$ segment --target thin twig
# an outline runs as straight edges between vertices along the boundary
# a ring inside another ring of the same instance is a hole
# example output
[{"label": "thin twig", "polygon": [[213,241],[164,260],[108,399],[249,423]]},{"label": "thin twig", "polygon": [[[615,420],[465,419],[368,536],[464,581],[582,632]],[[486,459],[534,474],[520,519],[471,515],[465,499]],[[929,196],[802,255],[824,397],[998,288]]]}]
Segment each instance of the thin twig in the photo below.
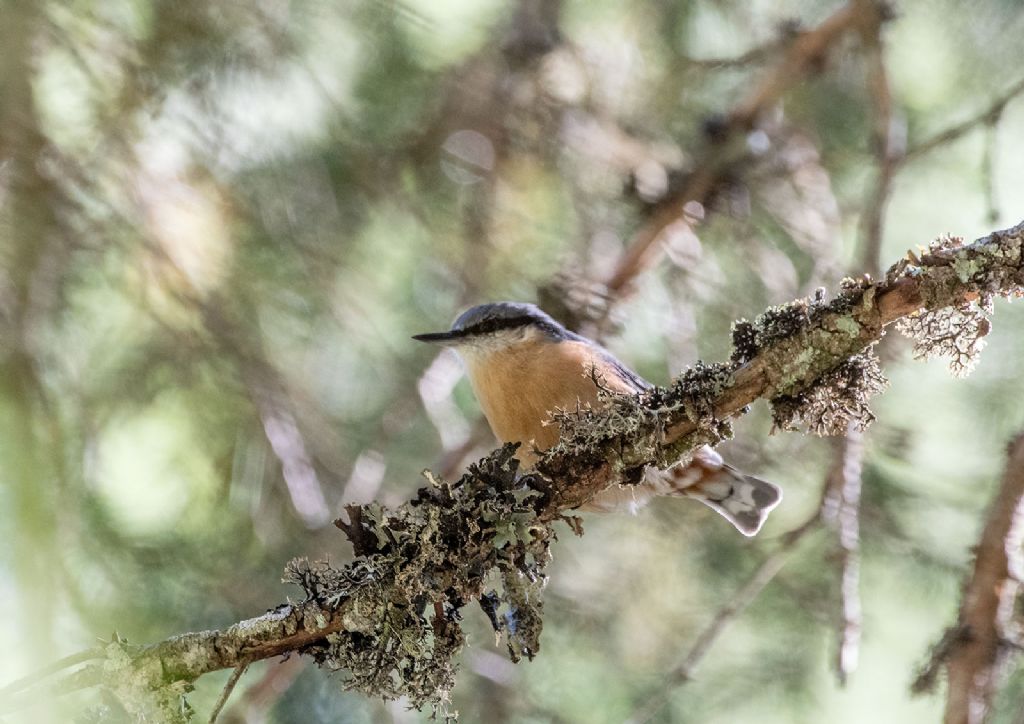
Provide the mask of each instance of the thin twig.
[{"label": "thin twig", "polygon": [[[822,512],[825,519],[833,524],[839,544],[838,568],[840,609],[837,634],[835,669],[839,683],[843,686],[858,665],[862,622],[860,592],[860,518],[861,475],[864,450],[863,433],[852,424],[835,446],[835,458],[829,476]],[[860,33],[863,46],[867,88],[872,105],[872,127],[870,145],[875,158],[876,178],[861,220],[861,237],[860,268],[875,277],[880,273],[884,216],[898,157],[904,152],[902,135],[895,132],[893,104],[881,31],[888,12],[878,0],[859,0],[862,7]]]},{"label": "thin twig", "polygon": [[995,179],[995,164],[998,129],[999,125],[996,119],[985,124],[985,132],[981,171],[983,190],[986,208],[986,220],[993,224],[997,223],[1000,215],[997,198]]},{"label": "thin twig", "polygon": [[840,685],[846,685],[849,675],[857,668],[862,622],[859,582],[860,561],[859,538],[859,516],[862,479],[861,474],[864,449],[862,432],[851,425],[844,437],[837,441],[835,461],[829,476],[829,500],[823,507],[823,516],[834,524],[839,544],[840,611],[835,666]]},{"label": "thin twig", "polygon": [[976,127],[1000,116],[1009,102],[1024,92],[1024,78],[1021,78],[1007,89],[1003,94],[998,97],[984,110],[963,122],[938,133],[920,143],[916,144],[909,149],[901,160],[901,165],[914,160],[940,147],[956,140],[971,131]]},{"label": "thin twig", "polygon": [[945,631],[939,641],[932,646],[927,659],[919,668],[910,686],[911,693],[915,695],[933,692],[939,675],[946,661],[955,647],[960,646],[969,641],[969,632],[962,626],[952,626]]},{"label": "thin twig", "polygon": [[225,685],[211,713],[209,724],[215,724],[221,711],[239,680],[248,667],[250,662],[247,660],[239,664],[233,671]]},{"label": "thin twig", "polygon": [[884,214],[890,193],[892,179],[897,166],[897,160],[904,152],[902,135],[895,132],[892,99],[881,34],[884,19],[883,10],[877,0],[858,0],[862,7],[860,33],[865,50],[866,82],[872,106],[872,123],[871,146],[874,155],[877,175],[861,220],[862,233],[861,262],[862,270],[876,277],[880,270],[880,255]]},{"label": "thin twig", "polygon": [[65,657],[43,667],[38,670],[16,680],[0,689],[0,702],[17,692],[34,685],[40,681],[64,669],[92,660],[102,658],[105,654],[102,648],[92,648]]},{"label": "thin twig", "polygon": [[228,709],[226,715],[229,720],[249,721],[253,719],[256,712],[267,711],[292,685],[302,670],[305,659],[297,655],[287,657],[275,664],[268,667],[262,677],[243,692]]},{"label": "thin twig", "polygon": [[67,675],[55,681],[47,682],[41,686],[13,693],[0,699],[0,715],[6,714],[39,705],[51,701],[55,698],[80,690],[96,686],[101,683],[101,668],[99,664],[90,664]]},{"label": "thin twig", "polygon": [[817,512],[807,521],[784,536],[779,547],[767,557],[740,588],[732,595],[700,633],[691,648],[667,674],[661,687],[639,708],[626,720],[626,724],[645,724],[653,718],[667,702],[674,690],[691,679],[695,670],[723,631],[751,604],[782,569],[793,553],[799,542],[819,526],[820,517]]}]

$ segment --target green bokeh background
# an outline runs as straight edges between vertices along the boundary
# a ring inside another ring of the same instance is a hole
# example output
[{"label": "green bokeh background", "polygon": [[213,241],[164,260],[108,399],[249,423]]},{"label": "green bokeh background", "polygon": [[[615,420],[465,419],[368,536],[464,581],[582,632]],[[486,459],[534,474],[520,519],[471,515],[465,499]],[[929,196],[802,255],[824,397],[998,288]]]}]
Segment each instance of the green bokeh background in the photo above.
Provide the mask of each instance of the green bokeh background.
[{"label": "green bokeh background", "polygon": [[[694,60],[734,57],[777,38],[786,19],[812,27],[838,6],[834,2],[565,0],[561,5],[491,0],[373,1],[41,0],[0,5],[0,648],[0,684],[117,633],[135,643],[231,624],[300,594],[278,580],[292,556],[346,560],[351,551],[330,520],[350,501],[400,504],[419,486],[421,469],[464,465],[492,445],[455,360],[412,342],[409,335],[440,328],[471,303],[558,294],[605,278],[646,213],[640,178],[657,184],[691,165],[708,116],[728,110],[774,61],[711,68]],[[929,722],[941,719],[942,696],[909,696],[913,673],[956,613],[959,589],[1011,436],[1024,427],[1024,317],[1020,306],[999,300],[988,347],[968,380],[952,380],[943,361],[916,362],[898,341],[867,441],[862,515],[864,639],[859,666],[844,689],[832,673],[838,600],[835,536],[822,530],[803,542],[785,569],[714,645],[693,680],[676,691],[656,722]],[[829,442],[792,433],[770,436],[767,410],[757,405],[722,450],[739,466],[784,485],[786,497],[759,538],[747,541],[700,505],[667,499],[631,515],[588,516],[585,537],[561,536],[547,593],[543,650],[534,662],[511,665],[475,609],[466,616],[470,638],[454,700],[465,722],[619,722],[641,707],[703,627],[786,532],[813,513],[832,454]],[[726,357],[730,321],[836,282],[860,263],[860,223],[874,174],[862,49],[848,37],[816,75],[789,91],[751,143],[768,147],[714,202],[693,235],[669,238],[669,252],[619,307],[607,345],[651,380],[663,383],[687,364]],[[900,2],[884,34],[898,135],[912,145],[979,112],[1020,78],[1024,11],[1012,0]],[[900,169],[885,214],[882,265],[946,232],[970,238],[1021,221],[1024,201],[1024,101],[1011,101],[991,131],[982,126]],[[413,722],[426,716],[343,692],[344,677],[296,662],[261,662],[242,679],[224,722]],[[5,722],[70,721],[101,702],[95,692],[82,692],[0,719]],[[1024,696],[1024,674],[1011,671],[993,721],[1014,722]],[[228,674],[204,676],[190,699],[203,722]]]}]

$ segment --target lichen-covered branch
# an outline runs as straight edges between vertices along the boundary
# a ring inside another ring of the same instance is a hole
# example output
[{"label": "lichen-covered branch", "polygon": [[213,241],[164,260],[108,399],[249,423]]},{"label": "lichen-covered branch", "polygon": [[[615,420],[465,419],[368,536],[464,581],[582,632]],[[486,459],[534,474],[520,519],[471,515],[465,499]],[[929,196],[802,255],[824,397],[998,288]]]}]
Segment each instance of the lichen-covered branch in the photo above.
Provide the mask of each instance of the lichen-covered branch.
[{"label": "lichen-covered branch", "polygon": [[1010,443],[1008,458],[1000,487],[991,507],[978,543],[973,570],[963,592],[957,623],[946,632],[914,686],[915,692],[932,688],[940,666],[945,665],[948,684],[944,724],[980,724],[987,719],[1007,656],[1019,647],[1015,605],[1021,578],[1024,573],[1024,433]]},{"label": "lichen-covered branch", "polygon": [[729,362],[694,366],[667,386],[636,396],[607,396],[607,410],[579,409],[559,414],[563,440],[542,456],[535,470],[523,475],[510,444],[476,463],[456,482],[425,474],[428,482],[411,501],[391,511],[375,504],[348,507],[348,521],[337,521],[353,545],[357,559],[342,567],[299,560],[290,563],[284,578],[302,588],[305,598],[220,631],[188,633],[145,648],[112,641],[101,664],[85,664],[93,682],[105,685],[139,720],[177,722],[189,717],[182,698],[194,680],[205,673],[292,652],[309,655],[324,667],[345,672],[347,685],[368,695],[390,698],[406,696],[414,706],[430,705],[445,716],[464,635],[459,623],[465,606],[478,602],[514,661],[539,652],[546,567],[559,520],[581,535],[583,525],[570,512],[610,485],[637,483],[648,466],[666,467],[686,458],[697,446],[716,443],[730,435],[730,421],[758,398],[769,400],[778,429],[804,425],[810,432],[829,434],[871,422],[868,398],[885,384],[871,349],[891,323],[905,319],[901,328],[915,336],[919,354],[954,352],[958,366],[975,357],[988,322],[980,323],[993,295],[1018,295],[1024,287],[1024,223],[965,245],[959,239],[944,237],[919,256],[910,253],[877,281],[846,279],[832,300],[822,294],[770,309],[753,321],[734,324],[734,351]]},{"label": "lichen-covered branch", "polygon": [[[539,470],[559,484],[544,515],[552,518],[563,508],[579,506],[595,493],[639,465],[676,460],[701,444],[717,444],[728,432],[728,421],[760,397],[771,402],[776,426],[788,430],[801,421],[818,434],[841,433],[848,421],[865,424],[872,418],[865,404],[870,394],[879,390],[883,381],[870,348],[882,337],[886,326],[900,321],[900,330],[914,338],[916,356],[950,355],[953,372],[964,373],[976,360],[990,327],[986,316],[993,295],[1018,296],[1024,283],[1022,260],[1023,222],[1009,229],[994,232],[967,245],[954,236],[938,240],[919,258],[913,251],[890,268],[882,280],[846,279],[834,299],[826,302],[824,294],[767,310],[753,323],[742,320],[733,326],[734,349],[731,364],[699,365],[680,376],[668,391],[658,390],[644,404],[637,403],[637,423],[649,407],[658,412],[625,441],[612,435],[607,457],[589,471],[579,469],[572,440],[557,447],[540,462]],[[588,412],[591,439],[606,433],[592,429],[599,414]],[[615,398],[612,407],[629,406],[629,398]]]}]

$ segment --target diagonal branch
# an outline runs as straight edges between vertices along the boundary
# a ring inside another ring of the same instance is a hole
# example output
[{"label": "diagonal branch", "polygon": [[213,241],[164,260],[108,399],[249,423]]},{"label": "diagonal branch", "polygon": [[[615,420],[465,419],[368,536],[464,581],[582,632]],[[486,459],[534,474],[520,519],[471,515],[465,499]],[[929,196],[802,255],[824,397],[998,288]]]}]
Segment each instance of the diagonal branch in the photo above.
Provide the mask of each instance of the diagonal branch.
[{"label": "diagonal branch", "polygon": [[929,153],[935,149],[950,143],[970,132],[980,125],[990,123],[999,119],[1009,103],[1024,92],[1024,78],[1020,78],[990,103],[990,105],[974,116],[943,131],[939,132],[927,139],[911,147],[900,161],[902,165]]},{"label": "diagonal branch", "polygon": [[765,558],[745,582],[716,613],[681,660],[666,674],[660,687],[626,720],[626,724],[645,724],[653,719],[668,701],[674,689],[692,678],[695,671],[712,646],[733,620],[745,611],[780,572],[791,557],[802,540],[819,527],[820,516],[817,510],[810,518],[783,537],[778,548]]},{"label": "diagonal branch", "polygon": [[[666,415],[661,447],[683,455],[707,440],[688,445],[687,438],[707,432],[708,421],[726,420],[739,414],[758,398],[774,399],[806,387],[847,359],[856,356],[881,339],[886,326],[923,310],[956,309],[993,293],[1014,293],[1021,281],[1019,265],[1024,226],[1023,222],[1012,228],[993,233],[955,251],[940,248],[915,263],[905,259],[892,267],[883,281],[858,283],[848,298],[838,297],[831,307],[806,307],[808,324],[794,334],[777,337],[729,375],[728,381],[716,388],[705,419],[690,419],[686,414]],[[597,491],[614,481],[616,465],[601,465],[586,475],[571,476],[562,475],[572,467],[563,456],[548,456],[539,464],[542,472],[555,475],[560,484],[547,518],[557,517],[557,510],[581,505]],[[772,338],[771,330],[761,330],[764,337]]]},{"label": "diagonal branch", "polygon": [[[716,443],[729,435],[729,422],[760,397],[770,401],[777,427],[789,427],[802,418],[813,431],[830,431],[871,421],[866,398],[878,389],[880,374],[870,352],[889,324],[913,315],[919,346],[926,353],[949,344],[958,355],[974,354],[981,324],[977,319],[992,294],[1013,295],[1024,293],[1024,222],[1011,229],[994,232],[966,246],[958,238],[939,241],[924,256],[901,260],[878,282],[846,280],[831,302],[817,296],[770,309],[753,322],[734,325],[735,349],[730,363],[695,366],[670,385],[640,397],[609,397],[606,412],[586,410],[559,415],[563,440],[544,455],[534,472],[522,475],[510,445],[475,463],[459,481],[449,482],[426,473],[429,482],[412,501],[391,511],[374,504],[355,508],[344,525],[355,548],[356,560],[342,568],[299,560],[289,565],[285,579],[303,587],[307,597],[220,631],[190,632],[144,648],[116,641],[105,647],[106,660],[78,672],[113,690],[129,712],[158,722],[183,722],[181,695],[202,674],[292,652],[309,654],[321,665],[348,673],[348,686],[384,699],[408,696],[414,706],[430,704],[444,714],[464,636],[459,623],[461,608],[478,600],[515,660],[538,653],[542,620],[541,599],[557,521],[566,519],[581,534],[580,520],[565,515],[611,484],[638,482],[647,466],[670,466],[703,444]],[[941,341],[927,336],[930,329],[942,329]],[[955,343],[962,333],[970,344]]]},{"label": "diagonal branch", "polygon": [[940,666],[944,664],[948,679],[945,724],[980,724],[988,719],[993,697],[1001,681],[1003,665],[1014,648],[1012,644],[1016,601],[1024,562],[1024,435],[1020,434],[1010,443],[1006,467],[998,493],[993,501],[978,543],[973,570],[963,592],[957,623],[946,632],[914,686],[915,691],[927,690],[933,685]]},{"label": "diagonal branch", "polygon": [[856,30],[865,12],[859,0],[852,0],[839,8],[815,28],[795,34],[776,65],[765,72],[760,81],[729,111],[707,130],[705,147],[696,154],[698,160],[682,187],[658,203],[649,219],[632,237],[625,252],[607,282],[610,295],[621,295],[632,280],[653,262],[655,255],[656,243],[668,227],[682,219],[683,206],[688,202],[707,203],[738,161],[748,154],[742,137],[755,126],[760,116],[766,111],[790,88],[819,69],[836,42],[849,32]]}]

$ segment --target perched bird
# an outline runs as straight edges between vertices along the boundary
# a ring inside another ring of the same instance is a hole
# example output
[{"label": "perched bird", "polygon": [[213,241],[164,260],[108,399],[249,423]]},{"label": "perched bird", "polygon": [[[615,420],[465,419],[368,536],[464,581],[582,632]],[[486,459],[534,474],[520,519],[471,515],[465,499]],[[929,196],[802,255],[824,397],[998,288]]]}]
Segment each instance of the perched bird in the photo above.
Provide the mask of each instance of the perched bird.
[{"label": "perched bird", "polygon": [[[495,436],[501,441],[522,443],[516,455],[526,467],[536,462],[535,449],[544,450],[557,443],[559,436],[558,425],[546,424],[556,409],[576,409],[577,404],[600,405],[596,377],[608,391],[632,395],[649,390],[653,386],[596,343],[567,329],[533,304],[501,302],[475,306],[458,317],[449,331],[413,336],[420,341],[452,347],[464,361],[472,388]],[[710,447],[701,447],[687,466],[678,465],[666,471],[650,470],[638,485],[614,486],[596,496],[584,508],[603,511],[624,507],[635,509],[657,494],[695,498],[715,510],[745,535],[754,535],[762,526],[768,513],[781,501],[781,489],[770,483],[744,474],[724,463],[720,455]]]}]

